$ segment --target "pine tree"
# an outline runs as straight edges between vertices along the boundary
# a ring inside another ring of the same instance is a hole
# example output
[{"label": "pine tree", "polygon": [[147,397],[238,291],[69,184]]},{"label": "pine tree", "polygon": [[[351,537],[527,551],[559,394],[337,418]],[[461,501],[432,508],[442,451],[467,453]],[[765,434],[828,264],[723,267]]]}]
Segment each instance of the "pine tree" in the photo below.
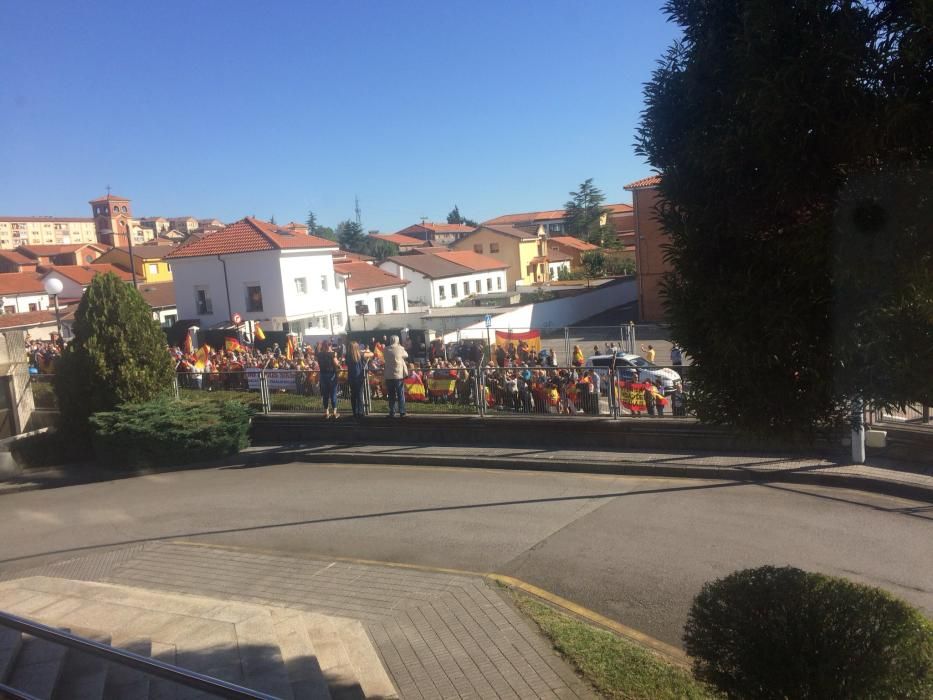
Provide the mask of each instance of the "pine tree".
[{"label": "pine tree", "polygon": [[589,178],[580,185],[578,190],[570,193],[571,198],[565,205],[565,230],[568,234],[584,240],[599,239],[601,245],[605,232],[601,226],[600,220],[604,210],[602,205],[605,200],[605,196],[601,190],[593,185],[593,179]]},{"label": "pine tree", "polygon": [[306,221],[307,226],[309,235],[317,235],[317,229],[318,227],[316,217],[313,211],[309,210]]},{"label": "pine tree", "polygon": [[461,224],[463,220],[460,214],[459,209],[456,204],[453,209],[447,216],[447,223],[452,224]]},{"label": "pine tree", "polygon": [[67,346],[57,365],[54,385],[60,407],[62,429],[77,438],[87,437],[89,416],[95,412],[111,410],[124,403],[148,401],[169,391],[172,384],[174,367],[166,348],[166,337],[152,316],[152,311],[138,291],[111,272],[95,276],[77,308],[73,326],[74,338]]},{"label": "pine tree", "polygon": [[345,220],[338,225],[337,230],[337,238],[341,248],[348,251],[360,253],[365,242],[366,236],[360,224],[352,220]]}]

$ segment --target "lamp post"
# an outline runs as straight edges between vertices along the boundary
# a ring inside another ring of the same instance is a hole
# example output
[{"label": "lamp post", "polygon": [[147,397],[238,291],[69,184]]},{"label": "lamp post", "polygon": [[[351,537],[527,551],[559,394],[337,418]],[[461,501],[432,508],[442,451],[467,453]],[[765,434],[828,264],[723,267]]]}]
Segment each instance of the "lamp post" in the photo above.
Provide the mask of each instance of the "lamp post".
[{"label": "lamp post", "polygon": [[348,333],[352,331],[350,320],[350,313],[348,295],[348,283],[351,277],[351,273],[341,273],[340,275],[343,279],[346,315],[346,332]]},{"label": "lamp post", "polygon": [[43,283],[44,288],[47,294],[51,297],[53,301],[59,338],[62,338],[62,330],[60,312],[58,301],[58,296],[63,290],[63,284],[61,280],[51,277],[47,277]]}]

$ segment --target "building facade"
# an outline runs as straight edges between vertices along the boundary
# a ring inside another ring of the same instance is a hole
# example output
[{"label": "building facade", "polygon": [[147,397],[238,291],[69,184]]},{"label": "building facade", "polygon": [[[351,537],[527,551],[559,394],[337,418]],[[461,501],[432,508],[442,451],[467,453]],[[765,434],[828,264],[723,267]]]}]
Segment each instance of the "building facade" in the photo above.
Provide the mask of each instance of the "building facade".
[{"label": "building facade", "polygon": [[420,224],[411,225],[395,233],[399,235],[444,246],[451,245],[473,231],[475,227],[462,224],[437,223],[424,221]]},{"label": "building facade", "polygon": [[447,251],[435,249],[421,249],[428,251],[390,257],[378,267],[410,283],[407,290],[409,303],[415,302],[433,307],[452,307],[471,297],[503,292],[508,288],[507,277],[507,265],[490,257],[478,255],[469,251]]},{"label": "building facade", "polygon": [[501,262],[507,269],[507,284],[509,290],[514,290],[518,284],[525,285],[540,284],[548,281],[550,277],[548,262],[548,245],[547,236],[543,229],[526,229],[508,225],[492,225],[483,224],[472,233],[451,246],[453,250],[472,251],[478,254],[488,256]]},{"label": "building facade", "polygon": [[87,243],[96,243],[98,239],[94,218],[48,217],[39,216],[37,217],[0,217],[0,248],[10,249],[23,245],[61,245]]},{"label": "building facade", "polygon": [[664,273],[670,269],[664,258],[662,245],[668,240],[653,212],[658,200],[658,186],[661,180],[660,176],[655,175],[627,184],[624,189],[633,193],[634,209],[636,272],[639,320],[649,322],[659,322],[664,320],[664,310],[660,292]]},{"label": "building facade", "polygon": [[[168,244],[156,244],[148,243],[133,247],[133,256],[135,271],[138,279],[151,283],[168,282],[173,280],[171,266],[164,256],[176,249],[174,245]],[[102,255],[96,262],[112,264],[128,272],[132,272],[129,249],[122,248],[113,248]]]}]

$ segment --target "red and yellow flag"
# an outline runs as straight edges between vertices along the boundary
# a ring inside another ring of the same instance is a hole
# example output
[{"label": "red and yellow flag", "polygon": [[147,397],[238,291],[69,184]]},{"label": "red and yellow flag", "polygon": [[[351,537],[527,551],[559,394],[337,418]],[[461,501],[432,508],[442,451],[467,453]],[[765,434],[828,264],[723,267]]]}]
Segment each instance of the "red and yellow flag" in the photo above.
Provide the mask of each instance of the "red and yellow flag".
[{"label": "red and yellow flag", "polygon": [[253,325],[254,331],[254,335],[255,339],[261,340],[265,340],[266,337],[258,322],[254,322]]},{"label": "red and yellow flag", "polygon": [[193,353],[192,328],[189,328],[186,333],[184,344],[184,351],[187,356]]},{"label": "red and yellow flag", "polygon": [[516,332],[497,331],[495,333],[495,341],[505,349],[509,343],[514,343],[517,347],[522,340],[528,345],[529,349],[537,353],[541,351],[541,335],[540,331]]},{"label": "red and yellow flag", "polygon": [[204,371],[213,349],[206,343],[196,350],[194,368],[200,371]]},{"label": "red and yellow flag", "polygon": [[225,337],[224,346],[226,351],[244,351],[247,349],[235,338],[229,337]]},{"label": "red and yellow flag", "polygon": [[286,347],[285,354],[287,359],[292,360],[297,349],[296,337],[292,335],[288,335],[286,341]]}]

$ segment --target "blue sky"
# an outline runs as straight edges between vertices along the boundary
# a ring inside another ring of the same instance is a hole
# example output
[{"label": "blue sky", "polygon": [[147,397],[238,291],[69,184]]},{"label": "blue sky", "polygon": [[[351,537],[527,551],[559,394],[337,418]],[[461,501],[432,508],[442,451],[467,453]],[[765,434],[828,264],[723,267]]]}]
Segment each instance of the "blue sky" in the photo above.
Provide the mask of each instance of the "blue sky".
[{"label": "blue sky", "polygon": [[106,185],[132,199],[135,215],[188,215],[234,220],[246,215],[303,221],[309,208],[328,226],[353,215],[354,195],[359,196],[365,228],[391,232],[425,217],[440,221],[456,202],[464,215],[480,220],[507,213],[561,207],[577,184],[591,176],[613,202],[631,200],[621,186],[650,172],[631,147],[642,104],[642,86],[675,33],[656,2],[576,0],[450,2],[190,0],[51,1],[0,0],[5,35],[0,65],[0,215],[90,215],[87,200],[103,194]]}]

